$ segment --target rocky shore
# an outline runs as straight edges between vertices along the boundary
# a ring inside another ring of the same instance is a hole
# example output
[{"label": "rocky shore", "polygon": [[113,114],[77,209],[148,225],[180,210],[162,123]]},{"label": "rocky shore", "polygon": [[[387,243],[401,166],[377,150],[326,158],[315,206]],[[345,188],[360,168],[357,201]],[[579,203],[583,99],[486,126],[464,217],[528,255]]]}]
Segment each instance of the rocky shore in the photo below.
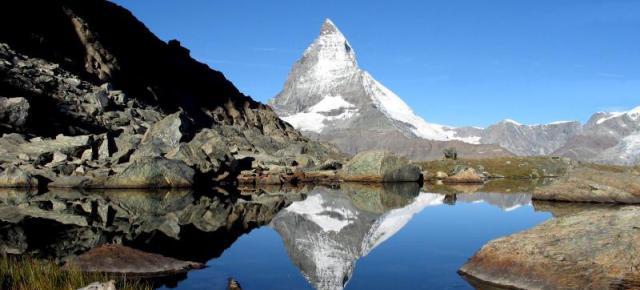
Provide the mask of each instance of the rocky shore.
[{"label": "rocky shore", "polygon": [[621,204],[636,204],[640,203],[640,171],[636,168],[610,167],[594,166],[584,166],[570,170],[567,175],[547,186],[537,188],[534,192],[533,198],[539,200],[570,202],[618,203]]},{"label": "rocky shore", "polygon": [[640,227],[640,208],[631,206],[619,209],[611,208],[586,210],[575,214],[558,217],[526,231],[506,237],[493,240],[483,247],[460,269],[460,273],[487,282],[509,288],[525,289],[637,289],[640,285],[640,277],[638,273],[640,262],[635,255],[640,246],[638,231]]}]

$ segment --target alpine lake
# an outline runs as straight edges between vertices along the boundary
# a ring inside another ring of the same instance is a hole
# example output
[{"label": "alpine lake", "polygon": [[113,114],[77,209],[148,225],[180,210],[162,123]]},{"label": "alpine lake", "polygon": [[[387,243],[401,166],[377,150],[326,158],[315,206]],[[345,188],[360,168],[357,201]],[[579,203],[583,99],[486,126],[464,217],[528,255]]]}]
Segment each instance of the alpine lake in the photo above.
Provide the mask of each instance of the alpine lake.
[{"label": "alpine lake", "polygon": [[475,289],[495,289],[459,275],[457,271],[474,253],[491,240],[525,230],[553,217],[556,211],[562,211],[562,205],[532,201],[529,192],[546,180],[495,180],[482,185],[420,185],[416,183],[309,185],[293,187],[240,188],[231,193],[222,189],[205,193],[178,190],[81,192],[73,191],[52,191],[40,194],[15,190],[0,190],[0,251],[5,254],[52,260],[60,264],[102,244],[122,244],[132,248],[181,260],[203,263],[206,267],[178,274],[143,278],[158,289],[226,289],[229,278],[237,280],[243,289]]}]

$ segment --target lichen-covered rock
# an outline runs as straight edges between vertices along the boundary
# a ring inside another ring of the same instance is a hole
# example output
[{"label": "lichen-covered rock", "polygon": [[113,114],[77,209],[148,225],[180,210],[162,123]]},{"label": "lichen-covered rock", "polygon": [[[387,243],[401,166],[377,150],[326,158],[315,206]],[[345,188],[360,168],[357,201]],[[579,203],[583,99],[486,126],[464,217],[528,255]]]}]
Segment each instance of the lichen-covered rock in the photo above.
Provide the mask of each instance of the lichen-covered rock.
[{"label": "lichen-covered rock", "polygon": [[0,173],[0,187],[19,188],[38,188],[38,180],[30,174],[23,170],[15,166],[9,165],[4,168]]},{"label": "lichen-covered rock", "polygon": [[407,159],[386,151],[367,151],[357,155],[344,166],[340,173],[341,178],[348,181],[383,182],[414,182],[420,180],[421,176],[420,169],[418,166],[409,163]]},{"label": "lichen-covered rock", "polygon": [[92,188],[187,188],[194,186],[194,179],[195,171],[181,160],[170,160],[163,157],[146,157],[134,161],[120,173],[101,180],[96,180],[88,184],[87,187]]},{"label": "lichen-covered rock", "polygon": [[610,208],[586,210],[573,215],[558,217],[526,231],[491,241],[476,253],[460,270],[463,275],[467,275],[479,280],[515,289],[635,289],[640,288],[640,277],[638,273],[640,261],[637,257],[640,246],[638,230],[640,226],[640,207],[625,207],[620,209]]}]

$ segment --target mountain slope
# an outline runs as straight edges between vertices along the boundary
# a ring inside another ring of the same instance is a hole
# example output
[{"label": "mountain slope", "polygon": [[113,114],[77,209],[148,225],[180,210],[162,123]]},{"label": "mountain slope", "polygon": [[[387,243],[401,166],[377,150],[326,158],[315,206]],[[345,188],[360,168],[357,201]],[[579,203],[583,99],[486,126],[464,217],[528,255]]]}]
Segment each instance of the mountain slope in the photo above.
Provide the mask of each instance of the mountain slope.
[{"label": "mountain slope", "polygon": [[[174,170],[183,169],[190,179],[218,181],[217,176],[233,179],[239,171],[251,166],[252,162],[242,162],[255,157],[266,166],[284,164],[303,153],[320,160],[336,150],[307,138],[287,123],[281,120],[271,108],[241,93],[223,74],[192,58],[188,50],[175,40],[166,42],[159,39],[127,10],[111,2],[98,0],[58,0],[44,1],[26,0],[22,1],[2,1],[0,8],[6,15],[0,18],[0,25],[6,29],[0,30],[0,133],[4,134],[0,139],[0,168],[5,169],[15,165],[51,185],[57,180],[68,180],[70,175],[81,176],[83,187],[88,179],[97,186],[117,186],[97,182],[114,180],[139,160],[177,164]],[[168,186],[161,177],[154,186]],[[139,178],[146,182],[152,178]],[[196,178],[191,172],[196,169]]]},{"label": "mountain slope", "polygon": [[[452,140],[465,141],[452,144],[461,147],[457,150],[463,155],[470,157],[505,155],[509,153],[495,146],[484,146],[476,147],[470,144],[480,141],[475,136],[468,137],[449,127],[429,123],[415,114],[403,100],[377,81],[367,72],[360,69],[357,63],[354,50],[344,36],[328,18],[323,24],[319,36],[305,51],[301,59],[294,64],[282,91],[275,97],[269,103],[282,118],[309,136],[334,143],[349,154],[372,148],[387,149],[418,159],[441,155],[441,152],[427,152],[420,148],[446,147],[446,145],[430,146],[435,141],[447,142]],[[384,144],[379,143],[380,140],[385,140]],[[421,154],[413,154],[417,150]]]}]

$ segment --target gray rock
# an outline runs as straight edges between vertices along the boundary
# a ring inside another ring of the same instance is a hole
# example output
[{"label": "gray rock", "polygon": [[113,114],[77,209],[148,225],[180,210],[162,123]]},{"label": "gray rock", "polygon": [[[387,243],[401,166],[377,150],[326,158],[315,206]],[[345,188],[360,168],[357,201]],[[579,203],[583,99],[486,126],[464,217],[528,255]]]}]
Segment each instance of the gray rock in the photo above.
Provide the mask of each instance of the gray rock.
[{"label": "gray rock", "polygon": [[38,188],[38,180],[30,174],[19,168],[15,166],[10,165],[6,166],[2,172],[0,172],[0,187],[25,188]]},{"label": "gray rock", "polygon": [[10,98],[0,97],[0,126],[8,127],[10,129],[15,129],[21,127],[26,123],[29,112],[30,106],[28,102],[25,98],[20,97],[14,98]]},{"label": "gray rock", "polygon": [[195,168],[199,171],[203,173],[207,173],[213,171],[218,171],[220,168],[220,162],[216,159],[213,163],[204,151],[200,148],[191,143],[182,143],[172,150],[168,152],[165,156],[166,158],[174,160],[180,160],[184,162],[188,165]]},{"label": "gray rock", "polygon": [[185,141],[189,136],[192,124],[184,112],[181,111],[170,115],[152,125],[143,137],[141,143],[146,144],[154,140],[157,140],[171,148],[177,146],[181,141]]},{"label": "gray rock", "polygon": [[145,157],[134,161],[120,173],[101,180],[96,179],[86,187],[95,188],[179,188],[192,187],[194,183],[194,179],[195,171],[181,160],[170,160],[163,157]]},{"label": "gray rock", "polygon": [[117,290],[116,288],[115,281],[111,280],[107,282],[94,282],[82,288],[76,289],[79,290]]},{"label": "gray rock", "polygon": [[409,163],[407,159],[386,151],[367,151],[357,155],[346,164],[339,173],[341,178],[347,181],[395,182],[414,181],[418,181],[421,176],[420,167]]}]

